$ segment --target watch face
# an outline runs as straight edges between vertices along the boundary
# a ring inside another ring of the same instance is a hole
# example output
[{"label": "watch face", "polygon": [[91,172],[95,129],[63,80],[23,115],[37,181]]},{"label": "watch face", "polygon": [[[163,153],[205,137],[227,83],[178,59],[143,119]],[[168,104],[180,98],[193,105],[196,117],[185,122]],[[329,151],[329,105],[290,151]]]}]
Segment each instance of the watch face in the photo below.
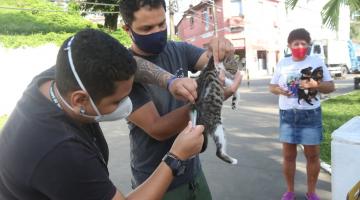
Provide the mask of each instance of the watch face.
[{"label": "watch face", "polygon": [[172,169],[174,177],[175,176],[181,176],[179,175],[185,174],[184,173],[186,169],[186,162],[180,160],[171,155],[166,155],[163,159],[168,166]]},{"label": "watch face", "polygon": [[181,162],[179,160],[173,159],[171,161],[171,168],[177,171],[178,171],[181,166]]},{"label": "watch face", "polygon": [[184,174],[186,169],[186,165],[182,164],[184,165],[182,165],[179,167],[177,175],[180,176],[178,175],[183,175]]}]

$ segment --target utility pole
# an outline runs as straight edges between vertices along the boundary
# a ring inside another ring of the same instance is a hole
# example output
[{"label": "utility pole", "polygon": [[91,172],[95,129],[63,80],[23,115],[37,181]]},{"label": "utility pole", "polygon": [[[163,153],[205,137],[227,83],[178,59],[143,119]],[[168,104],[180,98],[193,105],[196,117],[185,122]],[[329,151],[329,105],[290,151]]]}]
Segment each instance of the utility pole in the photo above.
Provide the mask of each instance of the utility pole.
[{"label": "utility pole", "polygon": [[177,0],[169,0],[169,11],[170,27],[170,39],[174,39],[175,31],[174,16],[175,12],[178,12],[178,5]]},{"label": "utility pole", "polygon": [[218,31],[217,16],[216,4],[215,0],[211,0],[212,8],[213,19],[214,25],[214,33],[217,38],[218,35]]}]

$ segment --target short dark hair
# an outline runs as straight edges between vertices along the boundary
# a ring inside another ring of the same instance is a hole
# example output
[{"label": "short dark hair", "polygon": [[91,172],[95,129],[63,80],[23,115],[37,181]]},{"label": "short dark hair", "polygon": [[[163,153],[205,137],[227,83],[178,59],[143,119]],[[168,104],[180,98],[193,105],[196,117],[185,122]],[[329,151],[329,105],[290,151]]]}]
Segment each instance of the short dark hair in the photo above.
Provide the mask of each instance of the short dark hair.
[{"label": "short dark hair", "polygon": [[309,45],[311,41],[310,33],[307,30],[303,28],[298,28],[300,29],[295,29],[290,32],[288,38],[288,44],[290,44],[295,40],[305,40]]},{"label": "short dark hair", "polygon": [[134,13],[143,7],[148,6],[150,6],[150,8],[157,8],[161,6],[163,6],[166,12],[166,5],[165,0],[122,0],[119,5],[120,11],[122,18],[127,25],[131,26],[133,21],[134,21]]},{"label": "short dark hair", "polygon": [[[114,94],[116,87],[115,82],[118,81],[129,80],[135,73],[137,68],[136,61],[128,50],[114,38],[103,32],[92,29],[86,29],[76,33],[76,34],[71,45],[71,50],[73,62],[76,70],[87,91],[92,98],[97,103],[104,97]],[[71,69],[68,58],[68,51],[66,49],[68,42],[71,38],[68,38],[62,45],[57,55],[56,68],[56,76],[55,78],[59,92],[63,95],[67,94],[80,88]]]}]

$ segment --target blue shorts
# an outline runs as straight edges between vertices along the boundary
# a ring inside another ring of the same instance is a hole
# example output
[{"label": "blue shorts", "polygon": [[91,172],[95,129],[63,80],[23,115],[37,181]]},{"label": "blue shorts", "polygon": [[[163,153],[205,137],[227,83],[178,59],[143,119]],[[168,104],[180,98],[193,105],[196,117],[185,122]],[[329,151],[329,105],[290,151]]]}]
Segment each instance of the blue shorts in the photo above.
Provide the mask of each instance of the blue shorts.
[{"label": "blue shorts", "polygon": [[279,138],[281,142],[286,143],[294,144],[313,145],[319,145],[323,138],[322,132],[323,132],[322,122],[322,118],[321,107],[315,109],[309,110],[302,110],[294,109],[284,110],[280,110],[280,134]]}]

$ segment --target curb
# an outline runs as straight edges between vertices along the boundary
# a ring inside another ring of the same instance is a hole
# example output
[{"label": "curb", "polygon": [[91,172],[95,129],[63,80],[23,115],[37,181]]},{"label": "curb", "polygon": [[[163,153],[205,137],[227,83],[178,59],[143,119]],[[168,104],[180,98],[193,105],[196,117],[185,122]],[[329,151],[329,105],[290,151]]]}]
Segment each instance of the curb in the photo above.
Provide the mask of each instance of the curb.
[{"label": "curb", "polygon": [[351,91],[346,93],[334,95],[334,96],[327,97],[323,99],[320,100],[320,102],[323,102],[336,97],[347,95],[356,91],[360,91],[360,90],[353,90]]},{"label": "curb", "polygon": [[[320,168],[322,169],[330,175],[332,175],[332,173],[331,166],[325,162],[320,159]],[[301,145],[299,145],[302,151],[304,151],[304,146],[300,144]]]}]

